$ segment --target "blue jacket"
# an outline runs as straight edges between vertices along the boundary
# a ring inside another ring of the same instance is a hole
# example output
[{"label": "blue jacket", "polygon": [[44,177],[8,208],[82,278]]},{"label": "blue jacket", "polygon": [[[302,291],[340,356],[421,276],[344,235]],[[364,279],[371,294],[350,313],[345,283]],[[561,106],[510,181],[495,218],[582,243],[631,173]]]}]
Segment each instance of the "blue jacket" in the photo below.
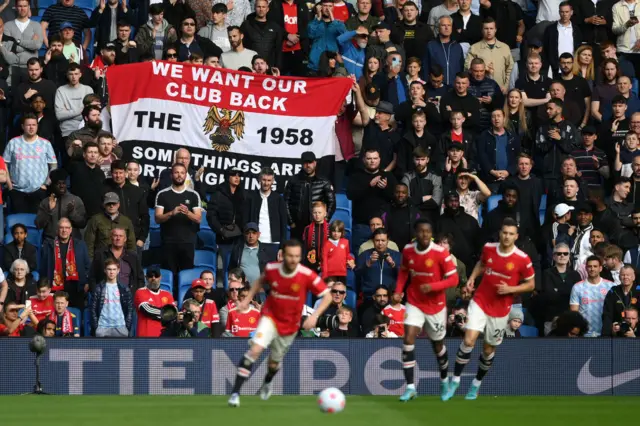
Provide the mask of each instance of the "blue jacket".
[{"label": "blue jacket", "polygon": [[[73,242],[75,254],[77,271],[79,276],[78,285],[78,291],[83,291],[84,285],[88,283],[89,274],[91,266],[91,261],[88,254],[88,250],[84,240],[73,238]],[[55,267],[54,240],[45,240],[42,247],[42,252],[39,272],[41,277],[47,277],[51,283],[53,281]]]},{"label": "blue jacket", "polygon": [[375,263],[370,267],[367,267],[366,262],[371,256],[374,250],[373,248],[365,251],[358,256],[355,273],[358,279],[358,293],[361,291],[367,299],[371,297],[379,285],[383,285],[390,289],[395,286],[399,269],[401,265],[401,254],[397,251],[388,249],[387,251],[391,256],[395,264],[395,268],[393,268],[385,261],[379,261]]},{"label": "blue jacket", "polygon": [[[104,305],[104,294],[106,287],[106,282],[103,281],[97,285],[92,295],[92,300],[90,308],[91,316],[90,320],[91,324],[91,335],[95,337],[95,332],[98,326],[100,315]],[[131,291],[128,286],[118,283],[118,289],[120,293],[120,301],[123,313],[125,318],[126,328],[131,331],[133,312],[133,297]]]},{"label": "blue jacket", "polygon": [[312,43],[309,58],[309,69],[317,72],[320,55],[326,51],[338,52],[338,36],[346,32],[346,28],[343,22],[336,20],[334,20],[328,23],[314,19],[308,24],[308,37]]},{"label": "blue jacket", "polygon": [[[488,173],[492,170],[496,169],[496,138],[491,128],[481,133],[476,143],[478,158],[483,181],[488,184],[493,182],[497,179]],[[508,170],[511,176],[517,174],[517,156],[520,152],[520,140],[518,135],[505,131],[507,138],[507,148]]]},{"label": "blue jacket", "polygon": [[347,31],[339,36],[337,40],[340,46],[340,52],[342,56],[344,66],[350,76],[353,73],[358,81],[363,74],[363,69],[365,61],[365,55],[366,49],[362,49],[355,45],[354,46],[353,38],[357,35],[356,31]]},{"label": "blue jacket", "polygon": [[453,86],[456,74],[464,70],[464,58],[462,48],[458,42],[454,41],[443,43],[438,39],[429,41],[426,47],[425,54],[423,58],[422,73],[422,77],[424,81],[428,81],[431,65],[436,64],[440,65],[443,69],[444,81],[444,85]]}]

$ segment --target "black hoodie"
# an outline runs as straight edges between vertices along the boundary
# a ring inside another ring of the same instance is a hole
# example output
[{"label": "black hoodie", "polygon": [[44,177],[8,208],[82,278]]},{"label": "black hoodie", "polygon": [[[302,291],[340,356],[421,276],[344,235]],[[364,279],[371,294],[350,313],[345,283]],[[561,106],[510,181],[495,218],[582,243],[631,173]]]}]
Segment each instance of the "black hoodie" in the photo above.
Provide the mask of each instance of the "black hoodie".
[{"label": "black hoodie", "polygon": [[229,225],[235,224],[242,230],[244,223],[243,213],[244,191],[240,184],[232,195],[229,182],[225,181],[217,186],[215,191],[212,196],[210,201],[207,205],[207,221],[210,226],[217,236],[217,241],[221,244],[232,244],[238,237],[224,237],[223,229]]},{"label": "black hoodie", "polygon": [[[357,168],[352,174],[349,179],[347,189],[347,197],[353,201],[353,206],[352,215],[354,224],[368,225],[369,220],[373,217],[378,216],[388,208],[389,204],[393,198],[396,180],[392,172],[385,172],[381,170],[371,173],[363,169]],[[381,176],[387,180],[386,188],[382,189],[377,186],[371,186],[369,182],[377,176]]]}]

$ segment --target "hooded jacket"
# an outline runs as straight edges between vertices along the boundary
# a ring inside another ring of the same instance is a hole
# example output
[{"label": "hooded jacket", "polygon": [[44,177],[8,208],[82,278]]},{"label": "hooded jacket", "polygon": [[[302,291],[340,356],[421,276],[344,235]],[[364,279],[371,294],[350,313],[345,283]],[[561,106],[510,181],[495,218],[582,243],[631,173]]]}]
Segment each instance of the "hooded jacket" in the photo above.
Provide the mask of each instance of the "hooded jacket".
[{"label": "hooded jacket", "polygon": [[343,22],[336,20],[330,22],[326,22],[322,20],[312,19],[308,26],[308,36],[311,43],[311,49],[309,57],[309,69],[313,71],[317,71],[321,54],[327,51],[338,52],[338,44],[337,37],[346,31],[346,29]]},{"label": "hooded jacket", "polygon": [[[401,182],[408,186],[410,202],[423,212],[432,212],[438,215],[442,202],[443,197],[442,178],[437,174],[432,172],[429,167],[424,173],[419,173],[415,171],[407,172],[403,177]],[[423,197],[429,194],[432,198],[427,201],[423,201]]]},{"label": "hooded jacket", "polygon": [[37,228],[43,231],[43,239],[52,239],[56,238],[58,221],[62,218],[68,218],[71,222],[73,229],[74,236],[81,237],[79,230],[84,228],[86,224],[86,211],[82,199],[68,192],[67,192],[60,197],[56,197],[56,205],[52,211],[49,206],[49,197],[44,198],[39,204],[36,216],[35,223]]},{"label": "hooded jacket", "polygon": [[340,47],[340,52],[344,62],[344,66],[349,75],[355,75],[356,79],[360,79],[363,74],[363,68],[365,64],[365,56],[366,48],[360,48],[357,44],[355,38],[357,34],[355,30],[353,31],[348,31],[340,35],[337,39]]},{"label": "hooded jacket", "polygon": [[400,253],[394,250],[386,249],[395,264],[395,268],[393,268],[384,259],[380,259],[369,267],[366,263],[376,249],[374,248],[365,251],[359,255],[357,259],[355,272],[358,279],[358,287],[356,293],[362,292],[365,298],[370,298],[380,284],[390,288],[395,285],[399,269],[401,265],[401,257]]},{"label": "hooded jacket", "polygon": [[[140,55],[144,55],[146,54],[154,56],[154,48],[155,40],[153,35],[155,27],[150,19],[146,24],[140,27],[135,37],[135,41]],[[160,30],[164,36],[163,41],[163,47],[165,47],[176,42],[177,36],[174,27],[168,23],[166,19],[163,19]],[[174,30],[170,32],[173,28]]]}]

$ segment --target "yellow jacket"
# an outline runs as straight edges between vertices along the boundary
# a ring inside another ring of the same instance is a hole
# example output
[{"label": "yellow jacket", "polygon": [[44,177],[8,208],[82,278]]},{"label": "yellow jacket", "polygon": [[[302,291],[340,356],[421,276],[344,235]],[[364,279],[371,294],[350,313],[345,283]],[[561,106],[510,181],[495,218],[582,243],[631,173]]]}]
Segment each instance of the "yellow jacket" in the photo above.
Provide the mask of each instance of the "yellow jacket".
[{"label": "yellow jacket", "polygon": [[465,69],[469,69],[471,62],[474,58],[479,58],[483,59],[487,68],[492,62],[494,71],[490,77],[494,79],[502,89],[508,88],[510,75],[514,64],[510,49],[508,45],[497,40],[494,48],[490,48],[488,44],[484,39],[479,42],[474,44],[470,48],[465,61]]}]

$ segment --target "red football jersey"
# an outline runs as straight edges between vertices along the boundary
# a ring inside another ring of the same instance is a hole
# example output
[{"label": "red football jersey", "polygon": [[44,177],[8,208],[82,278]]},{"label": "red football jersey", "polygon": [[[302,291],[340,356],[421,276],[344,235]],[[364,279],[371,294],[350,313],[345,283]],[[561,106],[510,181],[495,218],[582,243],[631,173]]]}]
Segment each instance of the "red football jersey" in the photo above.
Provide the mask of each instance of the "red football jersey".
[{"label": "red football jersey", "polygon": [[523,281],[533,278],[535,274],[531,260],[527,254],[515,247],[511,253],[502,253],[499,249],[499,243],[486,243],[482,251],[481,261],[485,268],[484,274],[481,283],[477,287],[473,299],[487,315],[494,317],[503,317],[509,314],[513,301],[514,295],[497,295],[496,285],[503,282],[510,286],[517,286]]},{"label": "red football jersey", "polygon": [[389,331],[393,332],[400,337],[404,336],[404,318],[406,309],[404,305],[401,305],[397,308],[392,307],[389,303],[381,312],[390,319]]},{"label": "red football jersey", "polygon": [[134,303],[137,313],[137,324],[136,337],[159,337],[161,333],[162,327],[161,322],[148,317],[145,313],[141,312],[140,306],[144,303],[147,303],[159,309],[168,304],[174,304],[174,300],[172,295],[170,292],[161,289],[155,292],[146,287],[144,287],[137,290],[134,297]]},{"label": "red football jersey", "polygon": [[211,327],[211,324],[220,322],[220,317],[216,305],[214,301],[209,299],[205,299],[203,305],[201,305],[201,317],[200,321],[209,327]]},{"label": "red football jersey", "polygon": [[39,321],[41,321],[49,316],[54,309],[54,302],[53,295],[49,295],[45,300],[41,300],[36,296],[32,296],[28,299],[31,301],[31,307],[34,314]]},{"label": "red football jersey", "polygon": [[[397,281],[395,293],[402,293],[406,285],[407,303],[416,307],[426,314],[431,315],[437,314],[446,308],[445,289],[456,286],[459,280],[455,264],[448,250],[434,243],[429,244],[428,248],[422,252],[418,251],[416,243],[411,243],[404,247],[402,254],[402,266]],[[431,292],[425,293],[419,287],[423,284],[431,284]],[[408,276],[410,279],[409,284],[406,284]]]},{"label": "red football jersey", "polygon": [[334,19],[338,20],[339,21],[346,22],[349,18],[349,10],[347,4],[343,2],[342,4],[336,4],[334,3],[333,9],[333,13]]},{"label": "red football jersey", "polygon": [[265,281],[270,287],[270,291],[262,309],[262,314],[272,319],[279,334],[285,336],[297,333],[300,327],[301,312],[306,301],[307,291],[311,291],[314,296],[322,297],[328,290],[326,284],[315,272],[300,264],[293,273],[287,274],[283,271],[282,264],[277,261],[266,265],[264,272]]},{"label": "red football jersey", "polygon": [[235,308],[231,309],[228,314],[225,331],[231,333],[236,337],[249,337],[252,332],[256,330],[259,318],[261,314],[259,310],[250,305],[249,311],[242,313]]}]

